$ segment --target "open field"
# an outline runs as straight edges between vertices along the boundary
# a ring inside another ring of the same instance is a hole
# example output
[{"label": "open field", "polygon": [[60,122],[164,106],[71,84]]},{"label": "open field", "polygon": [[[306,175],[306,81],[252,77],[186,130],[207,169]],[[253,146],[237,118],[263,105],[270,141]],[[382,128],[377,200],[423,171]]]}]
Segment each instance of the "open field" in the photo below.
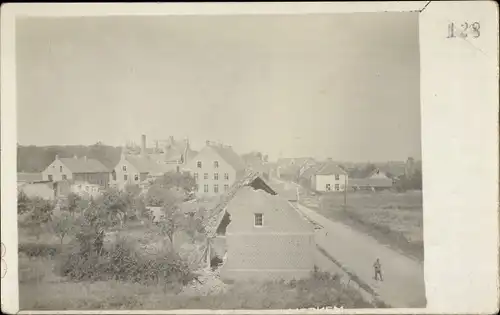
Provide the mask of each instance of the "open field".
[{"label": "open field", "polygon": [[347,206],[344,208],[344,193],[334,193],[317,196],[304,196],[304,205],[331,219],[339,221],[348,225],[355,229],[372,236],[380,242],[386,244],[410,257],[423,261],[424,256],[423,245],[423,222],[422,191],[413,191],[404,193],[388,192],[348,192],[347,197]]}]

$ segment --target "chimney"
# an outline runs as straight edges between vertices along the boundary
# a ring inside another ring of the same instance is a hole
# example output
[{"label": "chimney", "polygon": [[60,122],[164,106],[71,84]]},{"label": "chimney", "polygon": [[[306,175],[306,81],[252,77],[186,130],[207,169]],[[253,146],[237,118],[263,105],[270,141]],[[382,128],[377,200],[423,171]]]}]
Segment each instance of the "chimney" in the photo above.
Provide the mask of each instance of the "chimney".
[{"label": "chimney", "polygon": [[59,155],[57,153],[55,156],[55,160],[58,160],[59,159]]},{"label": "chimney", "polygon": [[141,153],[142,155],[146,155],[146,135],[143,134],[141,137]]}]

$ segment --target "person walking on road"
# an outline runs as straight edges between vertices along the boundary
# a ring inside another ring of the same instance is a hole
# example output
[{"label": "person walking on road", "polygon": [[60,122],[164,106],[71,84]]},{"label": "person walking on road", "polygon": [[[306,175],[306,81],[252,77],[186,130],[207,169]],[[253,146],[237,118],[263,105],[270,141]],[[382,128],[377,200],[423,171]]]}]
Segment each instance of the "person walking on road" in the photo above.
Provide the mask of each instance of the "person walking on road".
[{"label": "person walking on road", "polygon": [[373,265],[375,273],[375,275],[374,279],[377,280],[383,281],[383,279],[381,269],[381,265],[379,259],[378,257]]}]

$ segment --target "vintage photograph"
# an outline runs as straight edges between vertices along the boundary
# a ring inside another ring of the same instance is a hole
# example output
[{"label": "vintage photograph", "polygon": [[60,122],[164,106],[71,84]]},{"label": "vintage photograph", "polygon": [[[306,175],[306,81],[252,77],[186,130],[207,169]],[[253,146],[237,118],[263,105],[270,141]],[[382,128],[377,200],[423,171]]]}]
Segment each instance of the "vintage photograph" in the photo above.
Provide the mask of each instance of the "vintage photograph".
[{"label": "vintage photograph", "polygon": [[333,14],[23,17],[16,18],[17,189],[19,306],[21,310],[233,310],[411,308],[425,308],[420,83],[419,12],[337,13]]}]

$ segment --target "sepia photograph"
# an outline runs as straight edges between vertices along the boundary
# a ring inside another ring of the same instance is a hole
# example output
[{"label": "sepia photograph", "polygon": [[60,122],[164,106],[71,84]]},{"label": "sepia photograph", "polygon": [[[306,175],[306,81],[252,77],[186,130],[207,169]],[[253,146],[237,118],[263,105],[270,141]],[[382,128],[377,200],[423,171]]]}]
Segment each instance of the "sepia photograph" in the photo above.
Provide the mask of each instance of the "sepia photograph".
[{"label": "sepia photograph", "polygon": [[418,13],[369,13],[305,15],[19,18],[16,22],[17,128],[17,183],[20,310],[183,309],[261,309],[425,307],[420,107]]},{"label": "sepia photograph", "polygon": [[2,265],[2,311],[9,313],[125,312],[234,314],[253,313],[397,313],[446,312],[487,313],[498,300],[498,283],[489,281],[498,271],[498,120],[486,120],[498,111],[498,93],[491,93],[498,80],[498,57],[491,56],[498,27],[485,12],[492,6],[427,3],[407,3],[399,6],[331,4],[274,7],[270,5],[177,4],[144,6],[33,5],[2,7],[1,111]]}]

